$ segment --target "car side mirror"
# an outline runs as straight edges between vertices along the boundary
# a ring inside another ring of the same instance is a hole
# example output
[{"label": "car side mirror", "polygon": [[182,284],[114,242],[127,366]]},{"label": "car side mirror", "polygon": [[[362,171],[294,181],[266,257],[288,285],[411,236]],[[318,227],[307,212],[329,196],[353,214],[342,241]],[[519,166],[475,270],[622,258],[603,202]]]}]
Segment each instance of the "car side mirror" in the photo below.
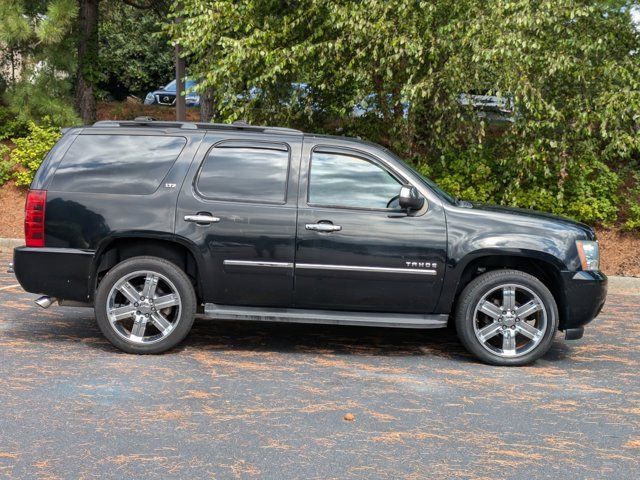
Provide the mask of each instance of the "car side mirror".
[{"label": "car side mirror", "polygon": [[418,191],[415,186],[406,185],[401,187],[399,198],[399,204],[401,208],[410,211],[415,211],[419,210],[423,207],[425,199]]}]

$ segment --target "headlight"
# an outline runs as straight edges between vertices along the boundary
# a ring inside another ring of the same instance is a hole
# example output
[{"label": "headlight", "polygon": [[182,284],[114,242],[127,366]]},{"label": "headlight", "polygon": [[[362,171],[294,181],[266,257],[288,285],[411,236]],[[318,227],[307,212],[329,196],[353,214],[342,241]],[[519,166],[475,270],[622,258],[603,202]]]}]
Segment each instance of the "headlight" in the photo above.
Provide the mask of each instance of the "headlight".
[{"label": "headlight", "polygon": [[581,264],[583,270],[588,271],[599,270],[599,247],[597,241],[577,240],[576,244]]},{"label": "headlight", "polygon": [[146,96],[146,100],[153,100],[154,98],[154,97],[153,93],[148,93]]}]

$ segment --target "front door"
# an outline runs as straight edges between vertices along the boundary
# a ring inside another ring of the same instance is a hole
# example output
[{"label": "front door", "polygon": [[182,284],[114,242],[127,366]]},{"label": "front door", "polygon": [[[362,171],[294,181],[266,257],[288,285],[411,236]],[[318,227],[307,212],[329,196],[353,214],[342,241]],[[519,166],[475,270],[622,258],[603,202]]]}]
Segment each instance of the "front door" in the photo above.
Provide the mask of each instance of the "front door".
[{"label": "front door", "polygon": [[301,146],[300,137],[275,138],[257,134],[254,139],[245,134],[235,138],[217,132],[208,134],[191,167],[180,193],[176,217],[176,235],[190,242],[192,246],[199,249],[204,260],[201,265],[202,290],[205,302],[227,305],[289,307],[292,299],[297,196],[295,187]]},{"label": "front door", "polygon": [[435,200],[426,202],[421,210],[407,216],[398,211],[397,197],[402,185],[409,183],[400,171],[374,154],[333,146],[305,146],[300,188],[297,233],[294,301],[296,307],[309,308],[409,313],[432,313],[440,293],[445,266],[446,250],[446,225],[441,204]]}]

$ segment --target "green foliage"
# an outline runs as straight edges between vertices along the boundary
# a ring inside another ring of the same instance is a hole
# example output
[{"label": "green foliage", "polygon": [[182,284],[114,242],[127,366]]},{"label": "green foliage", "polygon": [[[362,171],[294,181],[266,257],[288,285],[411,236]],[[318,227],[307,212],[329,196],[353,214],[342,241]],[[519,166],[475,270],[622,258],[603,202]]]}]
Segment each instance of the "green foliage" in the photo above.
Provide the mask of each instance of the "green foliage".
[{"label": "green foliage", "polygon": [[18,186],[29,186],[36,172],[46,155],[61,136],[59,128],[51,126],[39,126],[32,122],[29,124],[29,134],[25,137],[14,139],[15,147],[11,152],[10,159],[11,163],[20,167],[15,173],[14,177]]},{"label": "green foliage", "polygon": [[168,44],[168,37],[160,32],[159,17],[150,11],[137,8],[118,2],[101,2],[101,21],[99,29],[100,47],[100,70],[102,74],[100,87],[114,97],[121,99],[130,93],[141,96],[169,82],[173,76],[173,49]]},{"label": "green foliage", "polygon": [[640,202],[637,202],[629,206],[630,210],[628,218],[622,227],[626,230],[636,230],[636,231],[640,230]]},{"label": "green foliage", "polygon": [[7,157],[9,153],[9,148],[4,144],[0,144],[0,186],[4,185],[7,181],[11,178],[13,169],[13,164]]},{"label": "green foliage", "polygon": [[640,172],[636,171],[633,172],[630,186],[628,194],[627,201],[625,204],[628,210],[627,214],[627,218],[623,225],[624,230],[633,230],[640,231]]},{"label": "green foliage", "polygon": [[17,78],[11,81],[3,95],[3,100],[17,115],[18,121],[22,123],[29,121],[42,122],[46,116],[56,125],[70,125],[78,122],[71,106],[72,83],[76,68],[76,50],[74,30],[78,12],[76,0],[49,0],[45,1],[23,0],[4,0],[0,5],[0,44],[5,52],[5,57],[18,58],[20,67]]},{"label": "green foliage", "polygon": [[0,140],[4,140],[15,137],[21,136],[26,134],[28,130],[28,124],[17,117],[19,117],[18,113],[9,107],[0,106]]},{"label": "green foliage", "polygon": [[67,78],[56,78],[55,73],[41,71],[33,77],[30,82],[21,82],[9,89],[5,96],[7,102],[13,111],[17,112],[16,120],[23,125],[32,122],[40,124],[48,124],[60,127],[66,127],[81,124],[73,108],[71,99],[68,93]]},{"label": "green foliage", "polygon": [[[529,0],[439,0],[435,2],[408,0],[281,1],[277,0],[181,0],[173,5],[182,22],[165,26],[168,33],[183,46],[193,74],[203,78],[203,87],[213,87],[217,106],[224,120],[243,119],[302,127],[314,131],[358,135],[392,148],[456,195],[471,199],[545,210],[590,222],[611,223],[620,218],[622,169],[640,157],[640,59],[640,32],[629,15],[634,2],[619,1]],[[512,123],[500,129],[484,121],[469,107],[460,106],[459,95],[472,92],[512,97],[517,110]],[[354,106],[367,101],[371,112],[361,119],[348,118]],[[289,88],[293,81],[308,85],[302,95]],[[638,210],[631,204],[622,215],[636,215]]]}]

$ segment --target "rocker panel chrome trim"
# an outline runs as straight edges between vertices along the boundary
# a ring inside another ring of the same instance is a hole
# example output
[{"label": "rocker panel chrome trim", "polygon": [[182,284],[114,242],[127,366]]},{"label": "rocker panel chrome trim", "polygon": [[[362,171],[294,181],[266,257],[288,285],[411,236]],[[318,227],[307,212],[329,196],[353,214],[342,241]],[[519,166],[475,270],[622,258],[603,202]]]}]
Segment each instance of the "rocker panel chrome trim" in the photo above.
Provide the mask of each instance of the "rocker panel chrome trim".
[{"label": "rocker panel chrome trim", "polygon": [[350,325],[375,326],[402,328],[414,328],[425,329],[446,328],[449,315],[443,314],[406,314],[371,312],[339,311],[304,309],[231,306],[207,303],[204,309],[204,316],[211,319],[278,322],[317,324]]}]

